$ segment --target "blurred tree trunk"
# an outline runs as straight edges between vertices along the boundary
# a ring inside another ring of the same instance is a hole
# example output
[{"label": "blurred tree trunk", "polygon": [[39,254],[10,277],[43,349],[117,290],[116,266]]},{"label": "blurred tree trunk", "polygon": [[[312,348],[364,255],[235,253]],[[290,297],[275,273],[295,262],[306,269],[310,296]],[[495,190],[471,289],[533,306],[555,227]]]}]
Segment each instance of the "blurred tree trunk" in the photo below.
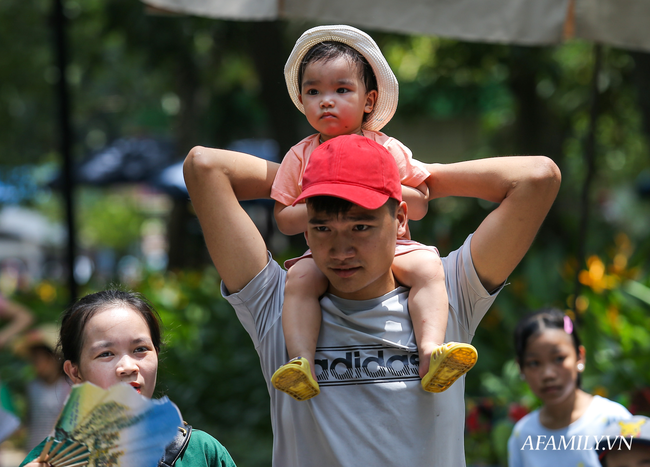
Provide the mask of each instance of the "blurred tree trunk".
[{"label": "blurred tree trunk", "polygon": [[642,128],[650,146],[650,89],[649,85],[650,81],[650,53],[634,52],[631,54],[634,60],[635,64],[633,75],[635,84],[637,91],[639,105],[642,113]]},{"label": "blurred tree trunk", "polygon": [[541,155],[546,155],[550,157],[557,163],[562,153],[562,142],[565,136],[562,130],[565,126],[554,117],[547,104],[548,100],[540,98],[537,90],[540,80],[539,72],[543,64],[549,61],[543,56],[548,52],[543,48],[535,47],[511,46],[509,70],[509,86],[515,98],[516,116],[512,138],[513,152],[518,154]]},{"label": "blurred tree trunk", "polygon": [[[176,49],[177,67],[175,86],[181,104],[174,131],[178,150],[178,157],[182,158],[189,150],[199,142],[199,124],[205,105],[200,102],[201,86],[200,73],[193,57],[191,45],[187,43],[187,47]],[[196,248],[203,245],[202,234],[198,238],[194,236],[189,228],[194,218],[190,211],[189,199],[173,198],[173,205],[169,217],[167,227],[168,255],[168,269],[195,268],[210,262],[206,248]]]},{"label": "blurred tree trunk", "polygon": [[301,122],[301,115],[295,108],[289,96],[284,79],[284,65],[292,49],[286,46],[284,39],[285,23],[274,21],[276,22],[261,22],[248,24],[247,31],[248,38],[243,43],[245,50],[251,55],[260,80],[261,88],[260,98],[267,112],[269,125],[274,139],[278,142],[282,156],[294,145],[300,140],[298,128]]},{"label": "blurred tree trunk", "polygon": [[[566,117],[553,112],[549,105],[550,99],[541,98],[537,90],[540,80],[540,70],[549,68],[548,49],[536,47],[510,46],[509,69],[509,87],[515,100],[516,118],[512,129],[513,133],[508,139],[510,147],[504,149],[511,154],[544,155],[554,160],[562,171],[564,160],[562,147],[570,126]],[[561,217],[552,213],[546,218],[543,229],[546,234],[538,236],[536,245],[543,248],[556,242],[563,242],[568,246],[567,240],[574,236],[570,227],[561,221]]]},{"label": "blurred tree trunk", "polygon": [[[252,58],[260,85],[259,97],[265,110],[267,131],[271,138],[278,142],[282,157],[292,145],[299,141],[299,131],[300,115],[294,107],[288,95],[284,79],[284,64],[289,53],[284,40],[284,22],[257,22],[253,23],[226,24],[227,33],[218,35],[213,63],[221,63],[220,56],[223,50],[241,50]],[[178,64],[176,88],[182,103],[175,132],[181,156],[200,141],[198,128],[208,105],[205,92],[201,87],[200,72],[194,60],[190,43],[185,51],[176,47]],[[195,220],[186,200],[176,199],[170,215],[168,227],[168,265],[169,269],[193,268],[210,263],[201,232],[192,227]]]}]

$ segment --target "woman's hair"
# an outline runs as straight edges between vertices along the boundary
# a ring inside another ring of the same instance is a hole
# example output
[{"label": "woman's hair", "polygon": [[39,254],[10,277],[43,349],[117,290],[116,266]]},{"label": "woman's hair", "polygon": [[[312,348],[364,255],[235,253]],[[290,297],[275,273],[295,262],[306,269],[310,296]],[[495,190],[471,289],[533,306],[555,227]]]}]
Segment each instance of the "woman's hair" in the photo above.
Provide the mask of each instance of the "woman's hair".
[{"label": "woman's hair", "polygon": [[69,360],[74,364],[78,364],[83,346],[85,326],[95,314],[101,311],[121,307],[133,309],[143,317],[150,331],[153,345],[158,353],[161,349],[161,326],[158,314],[150,303],[139,294],[115,289],[90,294],[80,299],[66,311],[62,316],[58,348],[60,349],[64,361]]},{"label": "woman's hair", "polygon": [[344,57],[348,59],[352,65],[356,66],[360,73],[360,77],[364,84],[367,92],[374,90],[378,90],[377,82],[375,74],[371,66],[365,57],[355,49],[341,42],[333,41],[325,41],[317,44],[307,51],[300,64],[298,75],[298,89],[300,94],[302,87],[302,83],[305,70],[310,63],[321,61],[326,62],[333,60],[339,57]]},{"label": "woman's hair", "polygon": [[[581,341],[576,331],[574,322],[563,312],[555,308],[548,308],[539,310],[528,315],[521,319],[517,325],[514,332],[514,342],[516,357],[520,367],[523,365],[524,357],[529,338],[539,334],[548,329],[559,329],[565,331],[571,336],[574,348],[578,357],[580,354]],[[579,373],[577,384],[580,388],[581,379]]]}]

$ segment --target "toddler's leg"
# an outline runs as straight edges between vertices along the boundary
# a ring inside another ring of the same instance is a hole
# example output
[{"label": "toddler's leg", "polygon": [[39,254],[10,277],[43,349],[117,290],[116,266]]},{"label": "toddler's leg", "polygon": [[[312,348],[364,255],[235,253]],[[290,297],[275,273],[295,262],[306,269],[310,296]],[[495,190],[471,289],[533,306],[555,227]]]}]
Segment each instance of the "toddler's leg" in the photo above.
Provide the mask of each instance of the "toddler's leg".
[{"label": "toddler's leg", "polygon": [[[305,400],[319,393],[314,367],[315,351],[322,319],[319,298],[327,290],[328,282],[326,278],[309,257],[299,261],[289,269],[286,280],[282,316],[282,323],[288,355],[292,361],[278,369],[272,379],[273,385],[278,389],[288,393],[298,400]],[[310,382],[308,375],[312,378]]]},{"label": "toddler's leg", "polygon": [[476,348],[467,343],[453,343],[443,344],[446,332],[448,312],[448,298],[445,283],[444,271],[440,258],[436,253],[426,250],[417,250],[395,257],[392,270],[399,283],[411,288],[408,303],[419,353],[419,371],[423,388],[430,392],[442,392],[452,385],[456,380],[475,365],[477,358]]},{"label": "toddler's leg", "polygon": [[399,283],[411,289],[408,300],[409,313],[412,321],[419,352],[419,365],[420,377],[424,376],[428,370],[430,357],[434,349],[444,343],[447,324],[448,310],[448,300],[443,267],[439,255],[430,250],[415,250],[395,257],[392,268],[394,274]]},{"label": "toddler's leg", "polygon": [[305,258],[299,261],[288,270],[285,287],[282,315],[282,324],[289,358],[305,357],[313,368],[315,351],[322,317],[319,299],[327,290],[328,282],[325,276],[317,267],[311,258]]}]

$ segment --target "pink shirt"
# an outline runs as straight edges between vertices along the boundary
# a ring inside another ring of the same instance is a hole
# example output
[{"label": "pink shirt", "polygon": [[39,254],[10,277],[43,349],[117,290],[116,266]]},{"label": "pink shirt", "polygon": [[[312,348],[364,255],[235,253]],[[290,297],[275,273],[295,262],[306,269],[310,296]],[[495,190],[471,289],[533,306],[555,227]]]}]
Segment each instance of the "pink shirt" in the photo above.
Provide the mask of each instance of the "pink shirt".
[{"label": "pink shirt", "polygon": [[[301,194],[303,175],[311,154],[319,145],[319,134],[314,134],[304,139],[290,149],[285,156],[277,173],[271,191],[271,198],[287,206],[291,206],[296,198]],[[384,146],[395,158],[400,174],[401,184],[407,186],[415,188],[430,176],[423,163],[414,159],[410,150],[399,141],[380,132],[363,130],[364,136]]]}]

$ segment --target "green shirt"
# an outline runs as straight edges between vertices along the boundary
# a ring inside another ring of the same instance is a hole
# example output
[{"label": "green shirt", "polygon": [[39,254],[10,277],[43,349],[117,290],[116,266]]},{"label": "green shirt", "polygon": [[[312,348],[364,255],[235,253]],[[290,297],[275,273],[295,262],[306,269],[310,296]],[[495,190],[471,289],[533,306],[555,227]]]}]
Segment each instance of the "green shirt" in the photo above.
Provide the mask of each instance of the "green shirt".
[{"label": "green shirt", "polygon": [[[226,448],[210,435],[200,430],[192,430],[190,440],[186,448],[173,467],[237,467],[232,459]],[[45,440],[31,451],[20,466],[21,467],[37,458],[45,445]]]}]

